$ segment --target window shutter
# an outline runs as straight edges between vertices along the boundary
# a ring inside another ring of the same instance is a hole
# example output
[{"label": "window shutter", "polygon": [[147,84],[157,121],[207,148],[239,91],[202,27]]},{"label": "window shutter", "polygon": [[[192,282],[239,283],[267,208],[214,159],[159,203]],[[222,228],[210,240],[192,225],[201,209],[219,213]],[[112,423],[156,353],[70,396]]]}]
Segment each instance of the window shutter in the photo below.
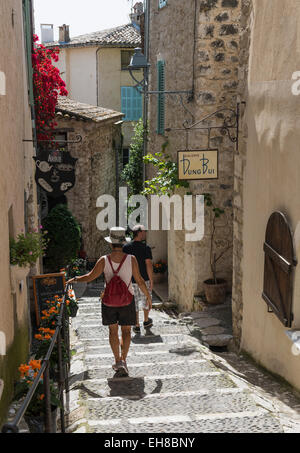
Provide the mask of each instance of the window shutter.
[{"label": "window shutter", "polygon": [[292,310],[293,290],[293,274],[294,268],[297,264],[293,241],[293,236],[290,227],[284,214],[276,211],[270,217],[267,226],[264,247],[265,256],[264,279],[264,284],[262,296],[268,306],[269,310],[273,312],[286,327],[291,327],[293,318]]},{"label": "window shutter", "polygon": [[[157,121],[157,133],[163,135],[165,130],[165,95],[163,94],[158,94],[158,98]],[[162,61],[158,61],[157,66],[157,75],[158,83],[157,87],[158,91],[165,91],[165,62],[161,60]]]},{"label": "window shutter", "polygon": [[27,64],[27,68],[28,90],[30,103],[33,107],[34,104],[33,83],[32,55],[33,38],[32,17],[32,9],[31,0],[23,0],[23,12],[24,32],[26,55]]},{"label": "window shutter", "polygon": [[124,121],[138,121],[142,116],[142,95],[136,88],[132,87],[121,87],[121,111],[125,114]]}]

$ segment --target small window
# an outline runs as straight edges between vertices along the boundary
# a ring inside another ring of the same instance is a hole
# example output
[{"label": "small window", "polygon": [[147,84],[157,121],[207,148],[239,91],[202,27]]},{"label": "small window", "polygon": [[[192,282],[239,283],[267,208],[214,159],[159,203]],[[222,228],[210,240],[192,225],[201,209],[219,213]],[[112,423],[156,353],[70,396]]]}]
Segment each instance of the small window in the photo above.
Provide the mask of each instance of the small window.
[{"label": "small window", "polygon": [[167,5],[167,0],[159,0],[159,9],[160,9]]},{"label": "small window", "polygon": [[128,50],[121,50],[121,70],[128,70],[128,66],[130,63],[132,57],[134,53],[134,51]]},{"label": "small window", "polygon": [[122,153],[122,168],[124,168],[129,162],[129,154],[130,152],[128,148],[123,148]]}]

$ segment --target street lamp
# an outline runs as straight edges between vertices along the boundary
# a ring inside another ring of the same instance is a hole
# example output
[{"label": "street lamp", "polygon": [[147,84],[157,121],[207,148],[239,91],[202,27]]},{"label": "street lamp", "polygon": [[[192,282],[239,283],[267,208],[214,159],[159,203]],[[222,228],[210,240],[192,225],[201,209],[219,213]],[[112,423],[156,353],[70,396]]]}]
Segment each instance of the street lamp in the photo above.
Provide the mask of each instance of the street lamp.
[{"label": "street lamp", "polygon": [[[141,50],[141,48],[134,48],[134,53],[131,59],[130,63],[128,67],[130,74],[132,78],[137,84],[139,86],[144,90],[142,91],[146,91],[147,83],[148,73],[150,66],[150,65]],[[132,71],[143,69],[144,73],[144,77],[142,81],[138,81],[135,77]]]}]

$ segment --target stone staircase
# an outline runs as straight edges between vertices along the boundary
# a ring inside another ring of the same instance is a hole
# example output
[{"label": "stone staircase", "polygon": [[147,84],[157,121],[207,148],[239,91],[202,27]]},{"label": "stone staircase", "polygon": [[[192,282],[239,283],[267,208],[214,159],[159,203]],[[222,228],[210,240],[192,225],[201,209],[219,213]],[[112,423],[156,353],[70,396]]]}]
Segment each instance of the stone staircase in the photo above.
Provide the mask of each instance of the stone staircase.
[{"label": "stone staircase", "polygon": [[72,348],[76,352],[72,359],[71,370],[69,402],[68,432],[121,433],[191,433],[214,432],[283,432],[279,418],[267,408],[257,402],[253,395],[253,389],[235,374],[225,370],[217,365],[217,360],[211,360],[215,356],[202,344],[190,334],[189,326],[159,311],[154,310],[150,313],[155,323],[151,331],[152,335],[145,336],[145,331],[139,336],[133,336],[127,361],[130,376],[126,378],[114,378],[112,367],[113,359],[108,340],[108,329],[101,324],[101,309],[98,297],[100,287],[90,286],[84,297],[79,301],[80,308],[72,323]]}]

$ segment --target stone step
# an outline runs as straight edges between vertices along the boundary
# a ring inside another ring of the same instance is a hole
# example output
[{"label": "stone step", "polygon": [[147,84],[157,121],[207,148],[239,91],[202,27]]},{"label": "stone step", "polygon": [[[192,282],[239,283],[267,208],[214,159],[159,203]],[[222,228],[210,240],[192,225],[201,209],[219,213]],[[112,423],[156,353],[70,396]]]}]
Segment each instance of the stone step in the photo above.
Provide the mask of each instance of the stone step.
[{"label": "stone step", "polygon": [[[132,363],[128,364],[129,370],[129,374],[131,378],[143,378],[149,376],[173,375],[183,374],[187,376],[197,373],[213,373],[221,371],[211,363],[203,359],[185,361],[183,369],[183,360],[175,360],[171,363],[162,361],[157,358],[154,363],[150,362]],[[70,383],[74,382],[78,379],[112,379],[115,373],[112,369],[113,359],[110,363],[102,364],[95,367],[92,363],[90,367],[85,366],[85,370],[81,375],[74,374],[70,379]]]},{"label": "stone step", "polygon": [[166,394],[155,394],[147,395],[142,398],[138,397],[134,399],[123,397],[99,398],[88,398],[85,402],[88,410],[89,420],[108,420],[122,417],[121,418],[125,420],[142,418],[168,416],[188,416],[194,419],[197,415],[201,415],[214,413],[227,413],[249,411],[253,412],[257,410],[256,404],[246,392],[241,391],[241,389],[230,388],[226,389],[203,390],[194,392],[186,392]]},{"label": "stone step", "polygon": [[[168,350],[152,351],[144,351],[140,352],[138,351],[130,350],[127,357],[127,364],[129,368],[133,363],[144,363],[169,362],[171,367],[173,361],[181,361],[184,368],[185,362],[194,359],[198,359],[202,357],[201,353],[199,351],[191,353],[188,356],[179,354],[171,354]],[[113,356],[112,352],[108,353],[94,354],[85,354],[85,362],[88,367],[94,366],[97,367],[97,366],[111,364]]]},{"label": "stone step", "polygon": [[[201,348],[199,341],[188,335],[178,334],[179,335],[174,334],[152,335],[145,335],[144,329],[141,329],[142,333],[141,335],[132,334],[131,344],[130,349],[136,345],[140,345],[141,346],[146,345],[150,345],[171,344],[172,346],[176,343],[179,345],[193,345]],[[104,347],[109,344],[109,336],[101,338],[89,338],[91,337],[80,338],[80,343],[87,347],[93,346]]]},{"label": "stone step", "polygon": [[[185,354],[188,355],[192,352],[193,348],[198,348],[197,344],[191,345],[179,343],[178,341],[169,341],[168,343],[164,342],[148,343],[140,343],[132,342],[130,348],[130,352],[148,352],[152,351],[153,352],[165,350],[167,353],[171,350],[177,349],[183,353],[184,353],[184,346],[185,348]],[[100,344],[92,345],[84,345],[84,349],[86,354],[90,355],[91,354],[100,354],[104,353],[111,354],[111,350],[110,346],[108,342],[104,344]]]},{"label": "stone step", "polygon": [[[108,327],[101,325],[101,322],[99,318],[99,325],[95,324],[96,323],[86,324],[78,323],[77,331],[80,338],[85,338],[89,337],[94,339],[99,338],[103,338],[107,337]],[[187,327],[178,325],[165,325],[155,326],[155,325],[151,328],[151,332],[155,335],[162,335],[170,333],[175,334],[189,334],[189,331]]]},{"label": "stone step", "polygon": [[[167,416],[142,418],[133,418],[128,420],[118,419],[105,421],[97,420],[89,421],[89,431],[95,433],[165,433],[243,433],[284,433],[279,421],[271,415],[256,411],[254,412],[248,411],[243,412],[218,414],[196,415],[193,418],[188,415]],[[156,436],[151,444],[151,447],[161,447],[161,443],[155,444],[155,439],[161,442],[163,439]]]},{"label": "stone step", "polygon": [[[196,373],[187,376],[184,373],[178,374],[120,378],[86,380],[80,383],[81,394],[81,398],[85,399],[89,397],[99,398],[119,396],[125,398],[142,398],[147,395],[156,393],[162,395],[168,393],[175,393],[193,391],[199,389],[213,390],[216,388],[231,388],[236,387],[232,380],[223,373],[216,371],[217,372]],[[78,388],[77,383],[74,388]]]}]

